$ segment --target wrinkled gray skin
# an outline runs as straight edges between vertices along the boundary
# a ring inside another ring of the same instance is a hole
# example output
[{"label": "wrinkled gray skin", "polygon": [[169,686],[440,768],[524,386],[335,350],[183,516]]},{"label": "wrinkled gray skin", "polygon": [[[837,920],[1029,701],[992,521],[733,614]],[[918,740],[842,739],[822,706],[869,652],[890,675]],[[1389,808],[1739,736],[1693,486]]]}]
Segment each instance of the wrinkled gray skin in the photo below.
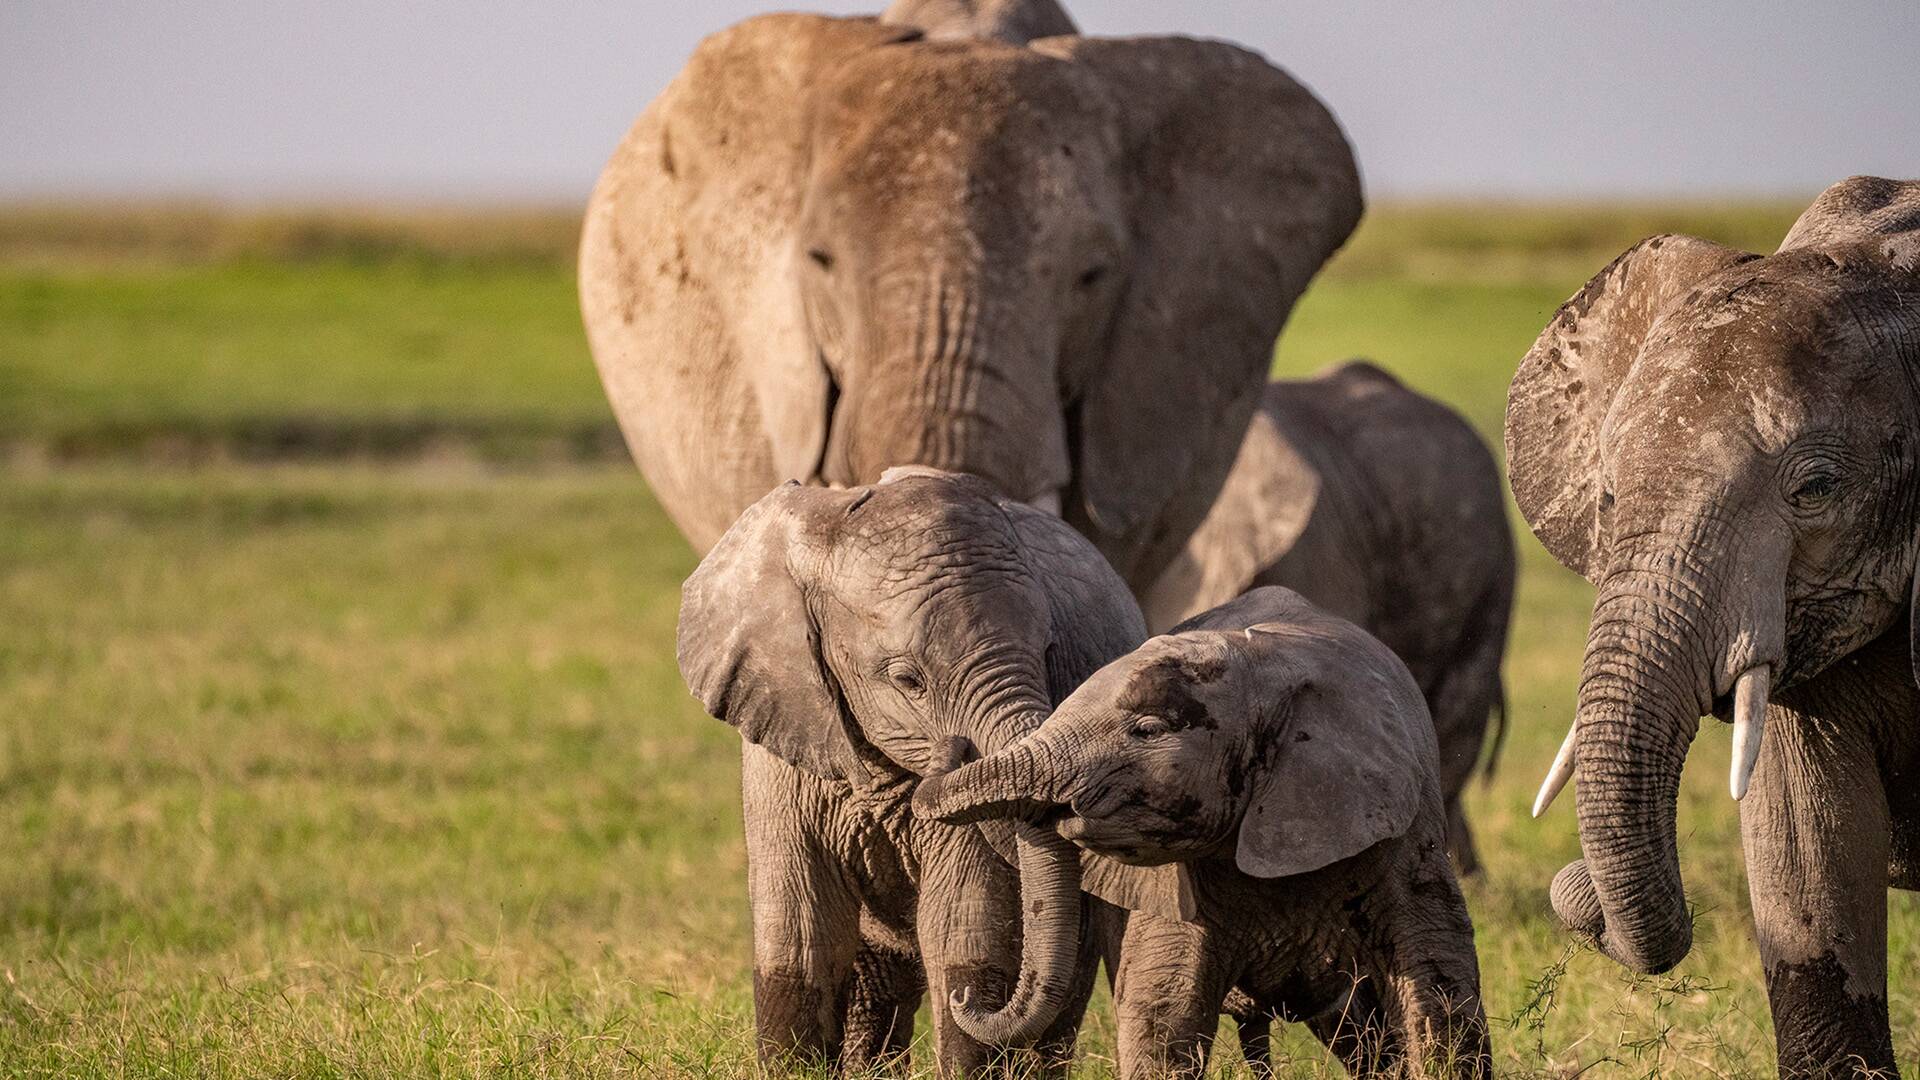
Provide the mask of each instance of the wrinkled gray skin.
[{"label": "wrinkled gray skin", "polygon": [[1205,513],[1227,472],[1265,380],[1273,343],[1297,296],[1357,222],[1362,202],[1353,156],[1333,117],[1311,93],[1253,53],[1227,44],[1178,38],[1024,37],[1071,26],[1051,2],[899,4],[891,17],[928,24],[924,30],[869,19],[787,15],[755,17],[707,39],[632,129],[601,176],[582,226],[580,293],[591,349],[632,452],[658,498],[696,550],[706,551],[745,507],[784,479],[843,485],[873,482],[889,465],[920,464],[978,474],[1012,497],[1055,509],[1094,542],[1135,589],[1147,585]]},{"label": "wrinkled gray skin", "polygon": [[1479,759],[1491,715],[1505,711],[1501,667],[1514,595],[1515,559],[1500,471],[1490,451],[1463,418],[1365,361],[1350,361],[1306,380],[1271,382],[1219,498],[1187,545],[1142,600],[1150,630],[1163,629],[1262,584],[1286,586],[1382,640],[1406,663],[1423,692],[1439,740],[1442,793],[1448,809],[1450,849],[1459,873],[1473,873],[1480,865],[1460,799]]},{"label": "wrinkled gray skin", "polygon": [[1095,893],[1134,910],[1124,933],[1115,991],[1121,1075],[1132,1078],[1203,1074],[1219,1014],[1232,996],[1246,1052],[1259,1061],[1273,1015],[1303,1019],[1355,1074],[1488,1076],[1488,1045],[1470,920],[1445,852],[1446,828],[1433,734],[1418,687],[1392,652],[1352,624],[1320,612],[1288,589],[1261,588],[1173,629],[1097,672],[1029,738],[1000,753],[924,781],[913,799],[917,814],[958,824],[997,817],[1044,824],[1102,858],[1089,863],[1086,881]]},{"label": "wrinkled gray skin", "polygon": [[1620,963],[1643,973],[1670,969],[1690,951],[1691,923],[1676,859],[1676,796],[1683,761],[1703,713],[1727,717],[1741,676],[1760,668],[1772,679],[1758,766],[1740,812],[1755,927],[1774,1017],[1781,1070],[1790,1075],[1851,1074],[1856,1065],[1894,1072],[1886,999],[1886,888],[1920,886],[1920,697],[1910,663],[1916,525],[1920,519],[1920,183],[1860,177],[1832,186],[1800,217],[1777,253],[1762,257],[1685,236],[1653,237],[1625,253],[1563,307],[1519,368],[1510,391],[1506,429],[1511,482],[1519,507],[1550,552],[1598,586],[1572,737],[1582,855],[1554,879],[1553,904],[1563,920]]},{"label": "wrinkled gray skin", "polygon": [[754,931],[756,1021],[764,1060],[822,1059],[852,1070],[901,1058],[924,985],[943,1004],[956,989],[968,991],[969,1009],[940,1012],[934,1038],[943,1073],[972,1071],[989,1063],[996,1045],[1037,1046],[1044,1061],[1066,1061],[1097,963],[1084,927],[1077,851],[1047,831],[1022,828],[1017,838],[913,818],[907,803],[916,777],[950,761],[957,749],[993,752],[1032,732],[1074,685],[1145,636],[1131,595],[1091,545],[1055,517],[1005,500],[976,478],[911,469],[891,471],[882,484],[845,491],[785,485],[756,502],[724,536],[684,586],[677,655],[688,685],[713,715],[737,727],[744,739],[743,793]]}]

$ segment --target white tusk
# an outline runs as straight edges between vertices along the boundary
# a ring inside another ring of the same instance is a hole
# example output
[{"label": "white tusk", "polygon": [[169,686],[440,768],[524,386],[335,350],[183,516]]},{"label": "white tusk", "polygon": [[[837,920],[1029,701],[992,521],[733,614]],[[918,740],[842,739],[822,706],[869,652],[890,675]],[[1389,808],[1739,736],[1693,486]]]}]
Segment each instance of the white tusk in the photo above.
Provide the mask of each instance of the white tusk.
[{"label": "white tusk", "polygon": [[1575,769],[1575,744],[1578,718],[1571,726],[1546,776],[1533,804],[1532,816],[1537,819],[1547,810],[1572,777]]},{"label": "white tusk", "polygon": [[1770,669],[1765,664],[1750,668],[1741,674],[1736,684],[1733,711],[1733,752],[1730,770],[1730,793],[1735,800],[1743,799],[1749,788],[1761,749],[1769,694]]}]

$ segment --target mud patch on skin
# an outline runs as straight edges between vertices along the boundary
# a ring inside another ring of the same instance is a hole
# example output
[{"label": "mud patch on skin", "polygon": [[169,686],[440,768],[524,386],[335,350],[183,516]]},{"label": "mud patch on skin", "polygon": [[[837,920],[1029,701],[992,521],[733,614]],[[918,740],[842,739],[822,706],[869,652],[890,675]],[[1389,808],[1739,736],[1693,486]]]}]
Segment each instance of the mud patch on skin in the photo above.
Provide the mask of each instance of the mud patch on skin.
[{"label": "mud patch on skin", "polygon": [[1766,984],[1775,1026],[1781,1075],[1788,1077],[1855,1075],[1862,1070],[1884,1070],[1884,1075],[1893,1075],[1895,1066],[1886,1000],[1881,996],[1848,994],[1848,975],[1831,951],[1808,962],[1776,964],[1766,971]]},{"label": "mud patch on skin", "polygon": [[1216,682],[1225,676],[1228,667],[1223,659],[1213,658],[1198,660],[1176,657],[1164,657],[1144,666],[1131,676],[1114,704],[1121,711],[1164,717],[1178,728],[1201,728],[1211,730],[1218,727],[1205,704],[1192,693],[1191,687]]}]

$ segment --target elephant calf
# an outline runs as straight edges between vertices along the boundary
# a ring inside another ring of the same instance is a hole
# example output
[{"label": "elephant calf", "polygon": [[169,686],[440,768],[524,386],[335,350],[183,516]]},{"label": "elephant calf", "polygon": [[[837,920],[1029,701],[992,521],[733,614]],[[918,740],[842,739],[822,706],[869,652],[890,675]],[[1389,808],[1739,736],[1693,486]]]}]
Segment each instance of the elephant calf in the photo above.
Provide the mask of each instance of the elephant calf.
[{"label": "elephant calf", "polygon": [[1121,1073],[1127,1077],[1203,1073],[1219,1015],[1231,997],[1242,1018],[1242,1043],[1257,1060],[1270,1016],[1303,1019],[1352,1071],[1486,1076],[1490,1059],[1471,922],[1445,851],[1446,826],[1432,726],[1406,666],[1360,628],[1318,610],[1290,590],[1269,586],[1194,618],[1098,671],[1030,737],[1011,748],[923,781],[913,800],[916,814],[957,824],[999,817],[1045,824],[1094,854],[1085,879],[1093,892],[1135,910],[1125,930],[1115,988]]},{"label": "elephant calf", "polygon": [[978,1069],[1006,1046],[1039,1046],[1047,1061],[1065,1062],[1098,963],[1085,930],[1078,851],[1051,831],[1022,827],[1013,835],[913,818],[907,806],[914,782],[961,745],[991,753],[1029,734],[1086,676],[1145,639],[1144,624],[1130,592],[1093,546],[1059,519],[997,496],[983,480],[925,469],[893,469],[875,486],[832,490],[789,483],[760,499],[727,531],[684,586],[677,655],[688,685],[713,715],[737,727],[744,740],[743,793],[754,942],[756,1024],[763,1058],[803,1057],[860,1068],[904,1054],[924,985],[940,1000],[964,990],[973,1008],[936,1016],[935,1041],[943,1072]]},{"label": "elephant calf", "polygon": [[1258,586],[1277,585],[1297,590],[1319,607],[1356,623],[1389,646],[1410,669],[1425,698],[1439,744],[1441,785],[1449,816],[1449,840],[1457,869],[1471,874],[1479,864],[1461,803],[1495,709],[1505,711],[1500,669],[1515,589],[1515,558],[1499,468],[1483,441],[1459,415],[1366,361],[1349,361],[1309,379],[1271,382],[1219,496],[1185,548],[1144,597],[1149,627],[1162,629]]}]

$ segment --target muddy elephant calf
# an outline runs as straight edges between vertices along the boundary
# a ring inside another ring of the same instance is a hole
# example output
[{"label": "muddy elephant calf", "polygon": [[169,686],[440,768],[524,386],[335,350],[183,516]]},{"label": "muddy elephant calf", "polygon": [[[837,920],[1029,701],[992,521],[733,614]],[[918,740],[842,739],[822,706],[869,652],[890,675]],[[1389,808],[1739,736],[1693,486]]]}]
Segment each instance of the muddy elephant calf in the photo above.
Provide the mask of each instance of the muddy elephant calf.
[{"label": "muddy elephant calf", "polygon": [[1258,1058],[1268,1017],[1300,1018],[1357,1074],[1488,1076],[1490,1061],[1471,922],[1447,857],[1435,742],[1421,696],[1402,662],[1355,625],[1320,612],[1288,589],[1261,588],[1177,627],[1097,672],[1029,738],[1005,751],[925,780],[914,797],[915,813],[958,824],[998,817],[1045,824],[1101,858],[1090,860],[1086,880],[1093,891],[1134,910],[1122,943],[1115,990],[1121,1072],[1127,1077],[1202,1074],[1220,1013],[1231,997],[1243,1005],[1242,1043]]},{"label": "muddy elephant calf", "polygon": [[1291,587],[1325,610],[1354,622],[1389,646],[1409,668],[1424,695],[1438,739],[1441,785],[1449,817],[1449,840],[1457,869],[1470,874],[1480,866],[1460,799],[1480,756],[1491,716],[1505,707],[1500,669],[1515,592],[1515,557],[1499,470],[1488,448],[1462,417],[1365,361],[1349,361],[1309,379],[1270,383],[1220,495],[1184,549],[1144,597],[1149,627],[1161,630],[1262,584]]},{"label": "muddy elephant calf", "polygon": [[1055,1064],[1067,1058],[1097,963],[1084,930],[1078,852],[1052,832],[1022,827],[1017,835],[914,819],[907,806],[915,781],[960,745],[991,753],[1029,734],[1084,677],[1145,638],[1141,616],[1128,590],[1092,545],[1057,518],[1000,498],[981,480],[924,469],[891,470],[879,485],[839,490],[787,485],[760,499],[729,529],[684,586],[677,655],[688,685],[713,715],[737,727],[744,740],[743,793],[753,923],[755,1011],[763,1059],[808,1058],[861,1068],[904,1053],[924,987],[941,1000],[965,990],[973,1007],[936,1016],[935,1041],[943,1072],[973,1070],[993,1060],[999,1046],[1037,1046]]}]

